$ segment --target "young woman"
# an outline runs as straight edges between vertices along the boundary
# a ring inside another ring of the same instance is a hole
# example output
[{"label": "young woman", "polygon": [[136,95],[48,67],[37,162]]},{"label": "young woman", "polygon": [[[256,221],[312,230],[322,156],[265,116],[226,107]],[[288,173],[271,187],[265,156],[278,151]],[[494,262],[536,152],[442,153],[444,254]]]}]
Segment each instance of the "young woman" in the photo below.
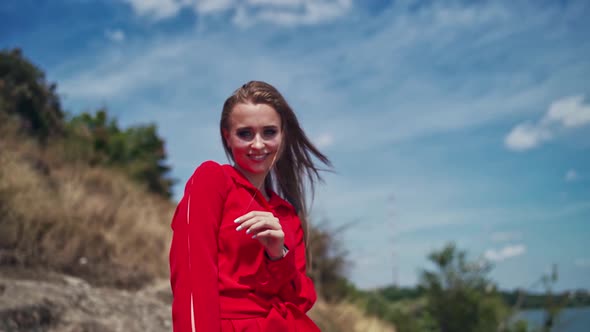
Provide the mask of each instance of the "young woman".
[{"label": "young woman", "polygon": [[305,315],[317,298],[312,280],[306,275],[307,259],[307,220],[304,181],[309,181],[312,193],[314,181],[321,179],[311,155],[330,167],[330,161],[309,140],[301,128],[293,111],[278,91],[265,82],[251,81],[235,91],[224,103],[220,124],[220,132],[225,152],[235,165],[220,165],[212,161],[205,162],[198,167],[186,184],[184,195],[177,208],[172,222],[173,236],[170,252],[171,283],[173,294],[172,313],[174,332],[231,332],[319,331],[318,327]]}]

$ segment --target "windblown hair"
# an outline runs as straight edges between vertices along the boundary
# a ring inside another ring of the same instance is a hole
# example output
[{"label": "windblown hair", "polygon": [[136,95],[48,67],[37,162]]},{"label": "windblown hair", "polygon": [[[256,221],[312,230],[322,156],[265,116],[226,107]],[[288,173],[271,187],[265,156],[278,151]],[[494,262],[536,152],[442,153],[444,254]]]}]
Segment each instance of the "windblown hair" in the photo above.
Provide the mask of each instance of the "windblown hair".
[{"label": "windblown hair", "polygon": [[265,179],[265,187],[275,191],[294,206],[300,218],[304,234],[304,240],[307,248],[308,244],[309,227],[308,222],[308,210],[306,204],[305,180],[309,183],[310,191],[313,197],[315,181],[323,181],[318,171],[322,170],[315,166],[312,155],[328,167],[332,167],[331,161],[313,145],[300,126],[295,114],[282,95],[270,84],[259,81],[250,81],[239,88],[225,101],[220,122],[220,132],[225,152],[229,159],[235,160],[223,135],[224,130],[229,130],[229,117],[235,106],[242,103],[259,104],[265,104],[272,107],[280,115],[283,135],[283,142],[279,156],[272,170]]}]

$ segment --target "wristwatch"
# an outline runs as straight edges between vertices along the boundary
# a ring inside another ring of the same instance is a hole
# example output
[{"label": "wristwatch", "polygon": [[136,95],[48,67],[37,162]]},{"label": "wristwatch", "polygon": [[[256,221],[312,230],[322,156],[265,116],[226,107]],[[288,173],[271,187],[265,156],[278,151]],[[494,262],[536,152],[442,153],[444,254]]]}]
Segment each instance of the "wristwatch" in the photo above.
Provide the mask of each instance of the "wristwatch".
[{"label": "wristwatch", "polygon": [[284,244],[283,249],[282,256],[275,258],[271,258],[268,253],[268,252],[265,251],[265,253],[268,259],[272,261],[276,261],[281,259],[285,257],[289,251],[288,247],[285,245]]}]

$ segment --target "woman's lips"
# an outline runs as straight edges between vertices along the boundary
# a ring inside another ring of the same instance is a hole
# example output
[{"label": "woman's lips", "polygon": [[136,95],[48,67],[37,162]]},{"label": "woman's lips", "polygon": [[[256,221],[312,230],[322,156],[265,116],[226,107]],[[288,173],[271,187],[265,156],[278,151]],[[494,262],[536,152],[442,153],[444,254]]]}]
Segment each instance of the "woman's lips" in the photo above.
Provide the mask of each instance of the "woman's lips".
[{"label": "woman's lips", "polygon": [[249,158],[255,161],[259,161],[257,162],[264,161],[270,154],[268,153],[266,154],[252,154],[248,155]]}]

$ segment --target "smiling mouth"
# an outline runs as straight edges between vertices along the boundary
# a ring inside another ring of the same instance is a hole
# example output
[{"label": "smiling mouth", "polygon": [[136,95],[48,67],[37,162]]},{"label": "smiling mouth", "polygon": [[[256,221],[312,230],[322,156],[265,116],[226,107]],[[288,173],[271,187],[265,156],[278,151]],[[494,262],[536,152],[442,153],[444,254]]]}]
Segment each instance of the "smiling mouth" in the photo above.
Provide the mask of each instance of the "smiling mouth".
[{"label": "smiling mouth", "polygon": [[266,159],[270,154],[271,153],[267,153],[265,154],[252,154],[248,155],[249,158],[255,161],[262,161]]}]

